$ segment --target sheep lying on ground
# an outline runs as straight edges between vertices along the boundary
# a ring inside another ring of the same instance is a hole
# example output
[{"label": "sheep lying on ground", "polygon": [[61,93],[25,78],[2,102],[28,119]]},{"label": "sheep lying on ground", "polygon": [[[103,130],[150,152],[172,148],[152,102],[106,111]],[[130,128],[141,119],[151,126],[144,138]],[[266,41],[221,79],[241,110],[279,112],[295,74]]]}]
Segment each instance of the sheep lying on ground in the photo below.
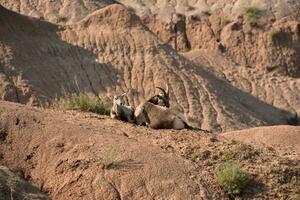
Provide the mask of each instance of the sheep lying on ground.
[{"label": "sheep lying on ground", "polygon": [[161,90],[161,93],[155,95],[150,98],[146,101],[142,103],[135,109],[133,107],[125,105],[123,98],[126,94],[126,93],[122,95],[118,96],[114,96],[113,106],[111,110],[111,118],[117,119],[137,124],[138,125],[143,125],[148,126],[154,129],[176,129],[178,130],[186,128],[194,129],[188,125],[186,116],[182,113],[169,108],[170,107],[169,98],[169,90],[167,85],[165,90],[160,87],[156,87]]},{"label": "sheep lying on ground", "polygon": [[113,105],[111,109],[110,115],[112,119],[116,119],[121,120],[127,122],[134,123],[135,121],[134,113],[134,109],[132,106],[126,105],[125,104],[124,98],[126,95],[126,93],[125,93],[121,95],[115,95],[113,99]]},{"label": "sheep lying on ground", "polygon": [[183,113],[179,113],[167,107],[153,104],[151,101],[153,97],[148,100],[140,104],[136,109],[134,114],[135,118],[135,123],[138,125],[145,125],[150,127],[154,129],[177,129],[177,130],[186,128],[190,127],[187,124],[187,120],[184,114]]}]

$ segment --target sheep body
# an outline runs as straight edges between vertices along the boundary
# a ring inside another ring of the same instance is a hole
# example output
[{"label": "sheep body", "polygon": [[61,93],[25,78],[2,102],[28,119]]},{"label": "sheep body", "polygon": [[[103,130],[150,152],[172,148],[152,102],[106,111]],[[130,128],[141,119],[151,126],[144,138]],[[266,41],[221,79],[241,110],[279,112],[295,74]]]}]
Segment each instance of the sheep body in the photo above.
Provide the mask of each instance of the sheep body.
[{"label": "sheep body", "polygon": [[150,102],[147,101],[139,105],[135,111],[136,124],[141,125],[146,125],[154,129],[184,129],[186,126],[186,121],[184,121],[184,117],[181,116],[175,112],[171,109],[157,105],[154,104]]},{"label": "sheep body", "polygon": [[116,119],[121,120],[127,122],[134,123],[135,121],[134,113],[135,109],[131,106],[127,105],[124,105],[125,103],[123,99],[123,98],[126,94],[126,93],[119,96],[114,96],[113,103],[113,105],[111,109],[110,116],[112,119]]}]

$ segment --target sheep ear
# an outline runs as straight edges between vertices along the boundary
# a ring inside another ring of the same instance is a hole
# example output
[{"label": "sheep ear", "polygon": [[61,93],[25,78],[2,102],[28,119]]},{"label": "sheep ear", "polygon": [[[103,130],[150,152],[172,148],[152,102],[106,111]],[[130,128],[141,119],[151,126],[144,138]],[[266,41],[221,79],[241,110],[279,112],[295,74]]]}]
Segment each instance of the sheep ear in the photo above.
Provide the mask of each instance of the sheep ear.
[{"label": "sheep ear", "polygon": [[127,95],[127,93],[124,93],[120,96],[122,97]]}]

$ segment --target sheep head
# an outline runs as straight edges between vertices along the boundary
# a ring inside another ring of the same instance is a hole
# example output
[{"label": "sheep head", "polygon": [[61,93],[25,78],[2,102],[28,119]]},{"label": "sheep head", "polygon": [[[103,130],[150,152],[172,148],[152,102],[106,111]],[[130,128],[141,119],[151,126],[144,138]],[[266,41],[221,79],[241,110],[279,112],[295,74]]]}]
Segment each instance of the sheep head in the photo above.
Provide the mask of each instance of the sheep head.
[{"label": "sheep head", "polygon": [[123,95],[114,95],[113,100],[113,104],[116,105],[114,104],[119,105],[125,105],[125,102],[123,97],[126,96],[126,93],[121,94]]},{"label": "sheep head", "polygon": [[169,98],[169,89],[167,83],[166,85],[166,89],[164,89],[160,87],[155,87],[161,91],[156,95],[152,97],[148,100],[148,102],[153,103],[153,104],[165,107],[170,107]]}]

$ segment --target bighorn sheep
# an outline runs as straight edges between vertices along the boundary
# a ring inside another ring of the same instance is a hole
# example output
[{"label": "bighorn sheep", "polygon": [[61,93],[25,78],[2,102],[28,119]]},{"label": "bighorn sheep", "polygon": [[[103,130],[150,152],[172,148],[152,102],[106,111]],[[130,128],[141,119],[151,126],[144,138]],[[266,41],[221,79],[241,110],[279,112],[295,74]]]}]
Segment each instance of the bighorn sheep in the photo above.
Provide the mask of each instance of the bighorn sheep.
[{"label": "bighorn sheep", "polygon": [[117,96],[117,95],[113,97],[113,105],[111,109],[110,115],[112,119],[117,119],[128,122],[133,123],[135,122],[134,112],[134,108],[132,106],[126,105],[124,99],[123,99],[126,94],[125,92],[124,94]]},{"label": "bighorn sheep", "polygon": [[145,125],[150,127],[154,129],[181,129],[188,128],[187,120],[183,113],[179,113],[174,110],[169,108],[170,107],[169,100],[169,90],[167,85],[165,90],[160,87],[156,87],[162,91],[162,92],[150,98],[146,101],[140,104],[136,109],[134,114],[135,118],[135,123],[138,125]]},{"label": "bighorn sheep", "polygon": [[148,102],[153,103],[153,104],[169,108],[170,107],[169,98],[169,89],[167,84],[166,86],[166,90],[164,90],[164,89],[160,87],[155,87],[160,90],[161,90],[161,93],[158,94],[149,99]]},{"label": "bighorn sheep", "polygon": [[173,110],[172,109],[156,105],[148,101],[146,101],[138,106],[135,111],[135,116],[136,124],[139,125],[146,125],[154,129],[178,129],[176,130],[187,128],[188,126],[186,117],[181,113],[177,113]]}]

